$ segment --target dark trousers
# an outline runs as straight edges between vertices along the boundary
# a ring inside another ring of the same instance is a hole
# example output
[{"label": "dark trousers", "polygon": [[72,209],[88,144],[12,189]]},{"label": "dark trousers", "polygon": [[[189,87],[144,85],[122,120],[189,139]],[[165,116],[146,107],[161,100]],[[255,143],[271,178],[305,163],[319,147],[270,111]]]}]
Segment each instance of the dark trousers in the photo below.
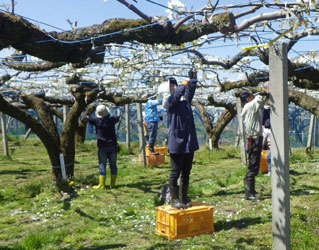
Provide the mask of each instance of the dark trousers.
[{"label": "dark trousers", "polygon": [[158,126],[158,122],[147,122],[147,126],[149,134],[148,140],[148,144],[154,146],[156,141]]},{"label": "dark trousers", "polygon": [[255,176],[257,176],[259,171],[260,164],[260,160],[262,148],[262,144],[263,138],[261,135],[260,137],[254,138],[249,138],[248,141],[248,167],[246,175],[244,179],[246,181],[250,181],[254,180]]},{"label": "dark trousers", "polygon": [[184,154],[170,154],[171,166],[170,176],[169,181],[169,186],[173,186],[176,187],[177,185],[177,181],[180,175],[181,175],[181,184],[186,185],[190,184],[189,183],[189,177],[192,166],[193,159],[194,155],[194,152],[190,153]]}]

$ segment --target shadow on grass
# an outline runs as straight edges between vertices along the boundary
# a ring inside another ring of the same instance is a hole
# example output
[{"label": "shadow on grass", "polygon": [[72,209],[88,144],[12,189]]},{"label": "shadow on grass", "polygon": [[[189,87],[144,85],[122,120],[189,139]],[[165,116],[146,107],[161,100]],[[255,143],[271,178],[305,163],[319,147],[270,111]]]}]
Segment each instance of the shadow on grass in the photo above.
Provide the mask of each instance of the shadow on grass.
[{"label": "shadow on grass", "polygon": [[305,175],[307,173],[301,173],[294,170],[289,170],[289,174],[295,176]]},{"label": "shadow on grass", "polygon": [[6,170],[0,171],[0,175],[28,175],[26,174],[35,170],[28,169],[25,169],[23,170]]},{"label": "shadow on grass", "polygon": [[[165,179],[164,181],[159,179],[159,180],[156,181],[152,180],[146,180],[134,183],[123,185],[123,186],[123,187],[130,188],[135,188],[140,190],[144,192],[144,193],[148,193],[159,194],[161,189],[161,187],[167,185],[167,181]],[[156,191],[152,190],[156,187],[160,187],[160,191]],[[121,188],[122,186],[122,185],[117,185],[117,188]],[[145,178],[147,177],[143,177],[141,179]]]},{"label": "shadow on grass", "polygon": [[94,246],[88,247],[82,247],[78,249],[80,250],[98,250],[113,249],[123,248],[127,246],[124,244],[109,244],[107,245]]},{"label": "shadow on grass", "polygon": [[229,192],[222,190],[220,191],[219,191],[213,194],[212,196],[224,196],[228,195],[227,196],[229,195],[242,194],[245,192],[243,191],[235,191],[237,192],[233,191],[227,191]]},{"label": "shadow on grass", "polygon": [[168,244],[162,243],[157,243],[145,249],[146,250],[150,250],[165,249],[170,249],[170,246]]},{"label": "shadow on grass", "polygon": [[76,213],[83,217],[87,218],[91,220],[95,220],[95,218],[89,215],[88,215],[79,209],[78,208],[74,210]]},{"label": "shadow on grass", "polygon": [[318,195],[315,193],[311,193],[307,190],[314,190],[319,191],[319,188],[314,186],[305,185],[301,185],[303,186],[300,186],[300,189],[292,190],[290,193],[290,195],[294,196],[311,195]]},{"label": "shadow on grass", "polygon": [[214,223],[216,233],[217,232],[224,230],[229,230],[233,228],[242,229],[252,225],[264,223],[260,217],[252,218],[248,217],[250,218],[244,218],[237,220],[227,222],[225,221],[220,221],[216,223]]}]

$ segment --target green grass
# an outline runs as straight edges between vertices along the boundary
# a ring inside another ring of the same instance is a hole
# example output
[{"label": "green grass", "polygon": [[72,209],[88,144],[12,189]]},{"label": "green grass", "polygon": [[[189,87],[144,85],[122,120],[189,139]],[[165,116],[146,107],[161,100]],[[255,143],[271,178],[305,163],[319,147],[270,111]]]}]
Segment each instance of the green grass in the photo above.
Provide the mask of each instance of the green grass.
[{"label": "green grass", "polygon": [[[270,176],[259,175],[256,180],[256,189],[264,199],[258,202],[251,202],[243,199],[244,194],[242,181],[247,169],[241,166],[239,149],[227,146],[209,153],[205,146],[195,153],[189,192],[191,199],[214,206],[214,233],[170,241],[155,234],[155,207],[162,203],[159,198],[162,187],[167,184],[170,169],[168,156],[164,165],[153,167],[140,167],[137,161],[138,143],[134,142],[129,152],[122,144],[118,160],[118,181],[115,189],[97,190],[91,188],[98,183],[98,173],[96,147],[96,142],[87,142],[83,145],[78,145],[76,149],[75,180],[74,188],[70,188],[61,183],[58,187],[53,184],[50,163],[45,149],[37,139],[20,140],[12,137],[9,142],[10,157],[0,157],[0,250],[35,250],[39,249],[54,250],[74,250],[131,249],[155,250],[160,249],[177,249],[181,250],[192,249],[200,250],[221,249],[272,249],[271,196]],[[318,152],[315,150],[308,154],[301,150],[293,150],[290,160],[291,249],[319,249],[319,169]],[[109,183],[109,172],[107,172],[107,183]],[[4,152],[1,145],[0,152]]]}]

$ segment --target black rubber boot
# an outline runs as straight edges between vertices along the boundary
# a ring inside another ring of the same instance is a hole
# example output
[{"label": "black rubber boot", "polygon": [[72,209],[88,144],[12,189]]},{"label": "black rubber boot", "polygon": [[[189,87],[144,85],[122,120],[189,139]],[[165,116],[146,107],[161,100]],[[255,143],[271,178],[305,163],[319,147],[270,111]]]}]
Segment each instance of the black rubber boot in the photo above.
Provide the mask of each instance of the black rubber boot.
[{"label": "black rubber boot", "polygon": [[171,198],[171,199],[170,203],[171,207],[179,209],[184,209],[186,208],[184,204],[180,202],[179,197],[179,189],[176,185],[176,187],[172,186],[169,187]]},{"label": "black rubber boot", "polygon": [[255,190],[255,179],[253,179],[252,182],[252,193],[255,195],[259,193]]},{"label": "black rubber boot", "polygon": [[192,206],[189,199],[187,194],[188,192],[188,185],[185,185],[181,184],[179,188],[179,196],[180,200],[184,205],[187,208]]},{"label": "black rubber boot", "polygon": [[245,197],[246,200],[259,200],[255,195],[253,192],[253,181],[251,180],[244,180]]},{"label": "black rubber boot", "polygon": [[150,154],[154,155],[158,155],[160,153],[155,152],[154,149],[154,145],[149,145],[148,148]]}]

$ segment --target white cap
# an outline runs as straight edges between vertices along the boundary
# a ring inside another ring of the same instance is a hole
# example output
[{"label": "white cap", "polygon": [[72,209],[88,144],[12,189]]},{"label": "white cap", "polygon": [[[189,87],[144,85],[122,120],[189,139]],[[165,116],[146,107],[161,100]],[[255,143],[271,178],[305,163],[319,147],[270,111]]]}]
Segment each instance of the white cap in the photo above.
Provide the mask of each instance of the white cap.
[{"label": "white cap", "polygon": [[102,118],[109,114],[109,110],[105,105],[101,104],[99,105],[98,105],[95,112],[96,116],[96,117],[101,118]]}]

